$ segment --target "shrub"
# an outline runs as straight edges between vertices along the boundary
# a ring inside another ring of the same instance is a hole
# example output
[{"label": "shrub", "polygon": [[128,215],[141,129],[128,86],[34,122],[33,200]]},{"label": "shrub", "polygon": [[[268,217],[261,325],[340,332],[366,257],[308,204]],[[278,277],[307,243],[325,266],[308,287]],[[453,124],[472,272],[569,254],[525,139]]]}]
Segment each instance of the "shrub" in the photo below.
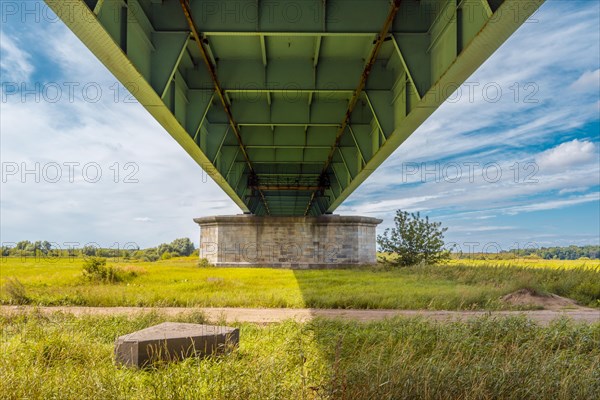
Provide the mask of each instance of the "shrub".
[{"label": "shrub", "polygon": [[140,272],[139,270],[130,268],[129,269],[125,269],[114,266],[106,266],[106,259],[97,257],[90,257],[83,262],[83,274],[85,278],[91,281],[94,281],[106,283],[115,283],[124,281],[137,276]]},{"label": "shrub", "polygon": [[387,230],[376,238],[382,252],[392,253],[395,257],[387,258],[387,262],[394,265],[408,266],[424,262],[431,263],[435,263],[448,260],[450,256],[450,252],[444,250],[444,233],[448,228],[442,228],[440,222],[430,222],[428,217],[421,218],[419,213],[409,213],[401,210],[397,210],[395,218],[395,227]]},{"label": "shrub", "polygon": [[150,262],[154,262],[158,260],[159,258],[159,256],[155,253],[151,252],[147,252],[145,256],[142,259],[142,261]]},{"label": "shrub", "polygon": [[23,285],[18,279],[14,278],[8,278],[5,283],[4,288],[10,299],[11,304],[25,305],[30,303],[31,299],[27,296],[25,287]]},{"label": "shrub", "polygon": [[113,268],[106,266],[106,260],[103,258],[95,257],[91,257],[84,260],[83,265],[83,274],[85,278],[92,281],[115,282],[116,278]]},{"label": "shrub", "polygon": [[198,267],[202,268],[206,268],[214,266],[209,262],[207,258],[200,258],[198,262]]}]

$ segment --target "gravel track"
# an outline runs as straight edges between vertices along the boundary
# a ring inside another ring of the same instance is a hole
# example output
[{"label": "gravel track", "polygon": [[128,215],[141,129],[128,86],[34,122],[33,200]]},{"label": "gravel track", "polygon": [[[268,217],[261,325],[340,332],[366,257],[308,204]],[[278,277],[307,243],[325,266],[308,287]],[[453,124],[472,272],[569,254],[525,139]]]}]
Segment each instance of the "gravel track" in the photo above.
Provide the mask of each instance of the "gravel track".
[{"label": "gravel track", "polygon": [[440,322],[463,321],[487,315],[498,317],[524,315],[534,321],[543,325],[547,325],[553,320],[560,317],[567,317],[577,322],[588,323],[600,322],[600,310],[584,308],[561,310],[509,311],[441,311],[419,310],[373,310],[351,309],[282,309],[271,308],[267,309],[253,308],[191,308],[169,307],[84,307],[74,306],[52,307],[28,306],[0,306],[0,314],[28,313],[36,310],[44,314],[50,314],[56,312],[70,313],[76,315],[133,315],[142,313],[155,312],[171,316],[195,312],[203,312],[211,321],[230,322],[247,322],[263,324],[280,322],[291,319],[302,322],[310,320],[317,317],[335,319],[354,320],[362,322],[376,321],[394,317],[421,317]]}]

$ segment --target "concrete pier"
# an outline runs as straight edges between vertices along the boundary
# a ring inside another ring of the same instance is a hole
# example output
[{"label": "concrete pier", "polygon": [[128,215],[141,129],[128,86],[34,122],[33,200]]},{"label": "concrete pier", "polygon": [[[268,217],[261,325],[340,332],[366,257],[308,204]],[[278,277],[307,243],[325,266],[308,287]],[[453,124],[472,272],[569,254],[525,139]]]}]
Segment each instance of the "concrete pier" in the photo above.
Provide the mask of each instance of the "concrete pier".
[{"label": "concrete pier", "polygon": [[259,266],[301,269],[318,268],[332,268],[348,266],[376,264],[376,226],[383,220],[367,217],[331,215],[324,215],[316,217],[293,217],[237,215],[197,218],[193,220],[200,225],[200,258],[205,258],[210,263],[217,266]]}]

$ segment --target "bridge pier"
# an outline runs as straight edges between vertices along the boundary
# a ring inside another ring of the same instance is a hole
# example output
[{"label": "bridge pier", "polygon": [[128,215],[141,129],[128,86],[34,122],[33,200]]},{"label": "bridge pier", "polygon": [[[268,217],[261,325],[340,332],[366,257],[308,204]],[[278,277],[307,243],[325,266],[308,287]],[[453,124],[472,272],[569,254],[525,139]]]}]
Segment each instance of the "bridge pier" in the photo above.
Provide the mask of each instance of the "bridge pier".
[{"label": "bridge pier", "polygon": [[321,268],[333,268],[347,266],[368,265],[376,263],[376,226],[383,220],[367,217],[331,215],[324,215],[316,217],[293,217],[242,215],[214,216],[193,219],[200,225],[200,258],[206,258],[209,263],[218,266],[254,267],[254,266],[298,269]]}]

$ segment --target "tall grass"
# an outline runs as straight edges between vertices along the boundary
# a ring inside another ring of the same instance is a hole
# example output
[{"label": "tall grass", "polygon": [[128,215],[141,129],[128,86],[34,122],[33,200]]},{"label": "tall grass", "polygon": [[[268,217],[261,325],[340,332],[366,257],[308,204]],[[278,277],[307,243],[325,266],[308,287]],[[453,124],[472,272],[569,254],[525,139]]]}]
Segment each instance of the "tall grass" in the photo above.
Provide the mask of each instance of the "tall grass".
[{"label": "tall grass", "polygon": [[540,258],[515,257],[510,259],[488,259],[474,258],[452,259],[448,263],[453,264],[479,266],[493,265],[511,267],[545,268],[562,269],[588,269],[600,271],[600,260],[596,259],[561,260],[548,260]]},{"label": "tall grass", "polygon": [[[323,320],[303,324],[290,321],[267,326],[238,324],[241,334],[239,349],[228,355],[203,359],[193,359],[147,371],[133,370],[113,365],[113,342],[117,336],[164,321],[163,317],[155,313],[133,317],[78,317],[57,313],[47,316],[32,313],[23,315],[0,315],[0,326],[3,331],[0,356],[0,399],[164,399],[168,398],[219,399],[493,399],[594,399],[600,391],[600,324],[577,325],[561,319],[544,328],[522,318],[497,319],[484,318],[469,322],[438,324],[419,319],[396,319],[369,324]],[[189,322],[205,322],[201,314],[177,319]]]},{"label": "tall grass", "polygon": [[278,307],[432,309],[432,310],[505,309],[510,307],[498,300],[501,296],[526,287],[540,293],[552,293],[571,298],[586,306],[600,307],[600,269],[563,267],[531,268],[527,266],[483,264],[475,265],[454,264],[435,266],[426,265],[390,270],[379,268],[335,270],[290,270],[259,268],[198,268],[196,257],[172,259],[154,263],[109,262],[106,266],[128,273],[128,280],[108,285],[83,279],[81,260],[60,260],[54,263],[6,258],[1,263],[0,303],[13,304],[21,301],[12,294],[9,278],[22,282],[21,299],[25,297],[30,304],[47,305],[126,306]]}]

